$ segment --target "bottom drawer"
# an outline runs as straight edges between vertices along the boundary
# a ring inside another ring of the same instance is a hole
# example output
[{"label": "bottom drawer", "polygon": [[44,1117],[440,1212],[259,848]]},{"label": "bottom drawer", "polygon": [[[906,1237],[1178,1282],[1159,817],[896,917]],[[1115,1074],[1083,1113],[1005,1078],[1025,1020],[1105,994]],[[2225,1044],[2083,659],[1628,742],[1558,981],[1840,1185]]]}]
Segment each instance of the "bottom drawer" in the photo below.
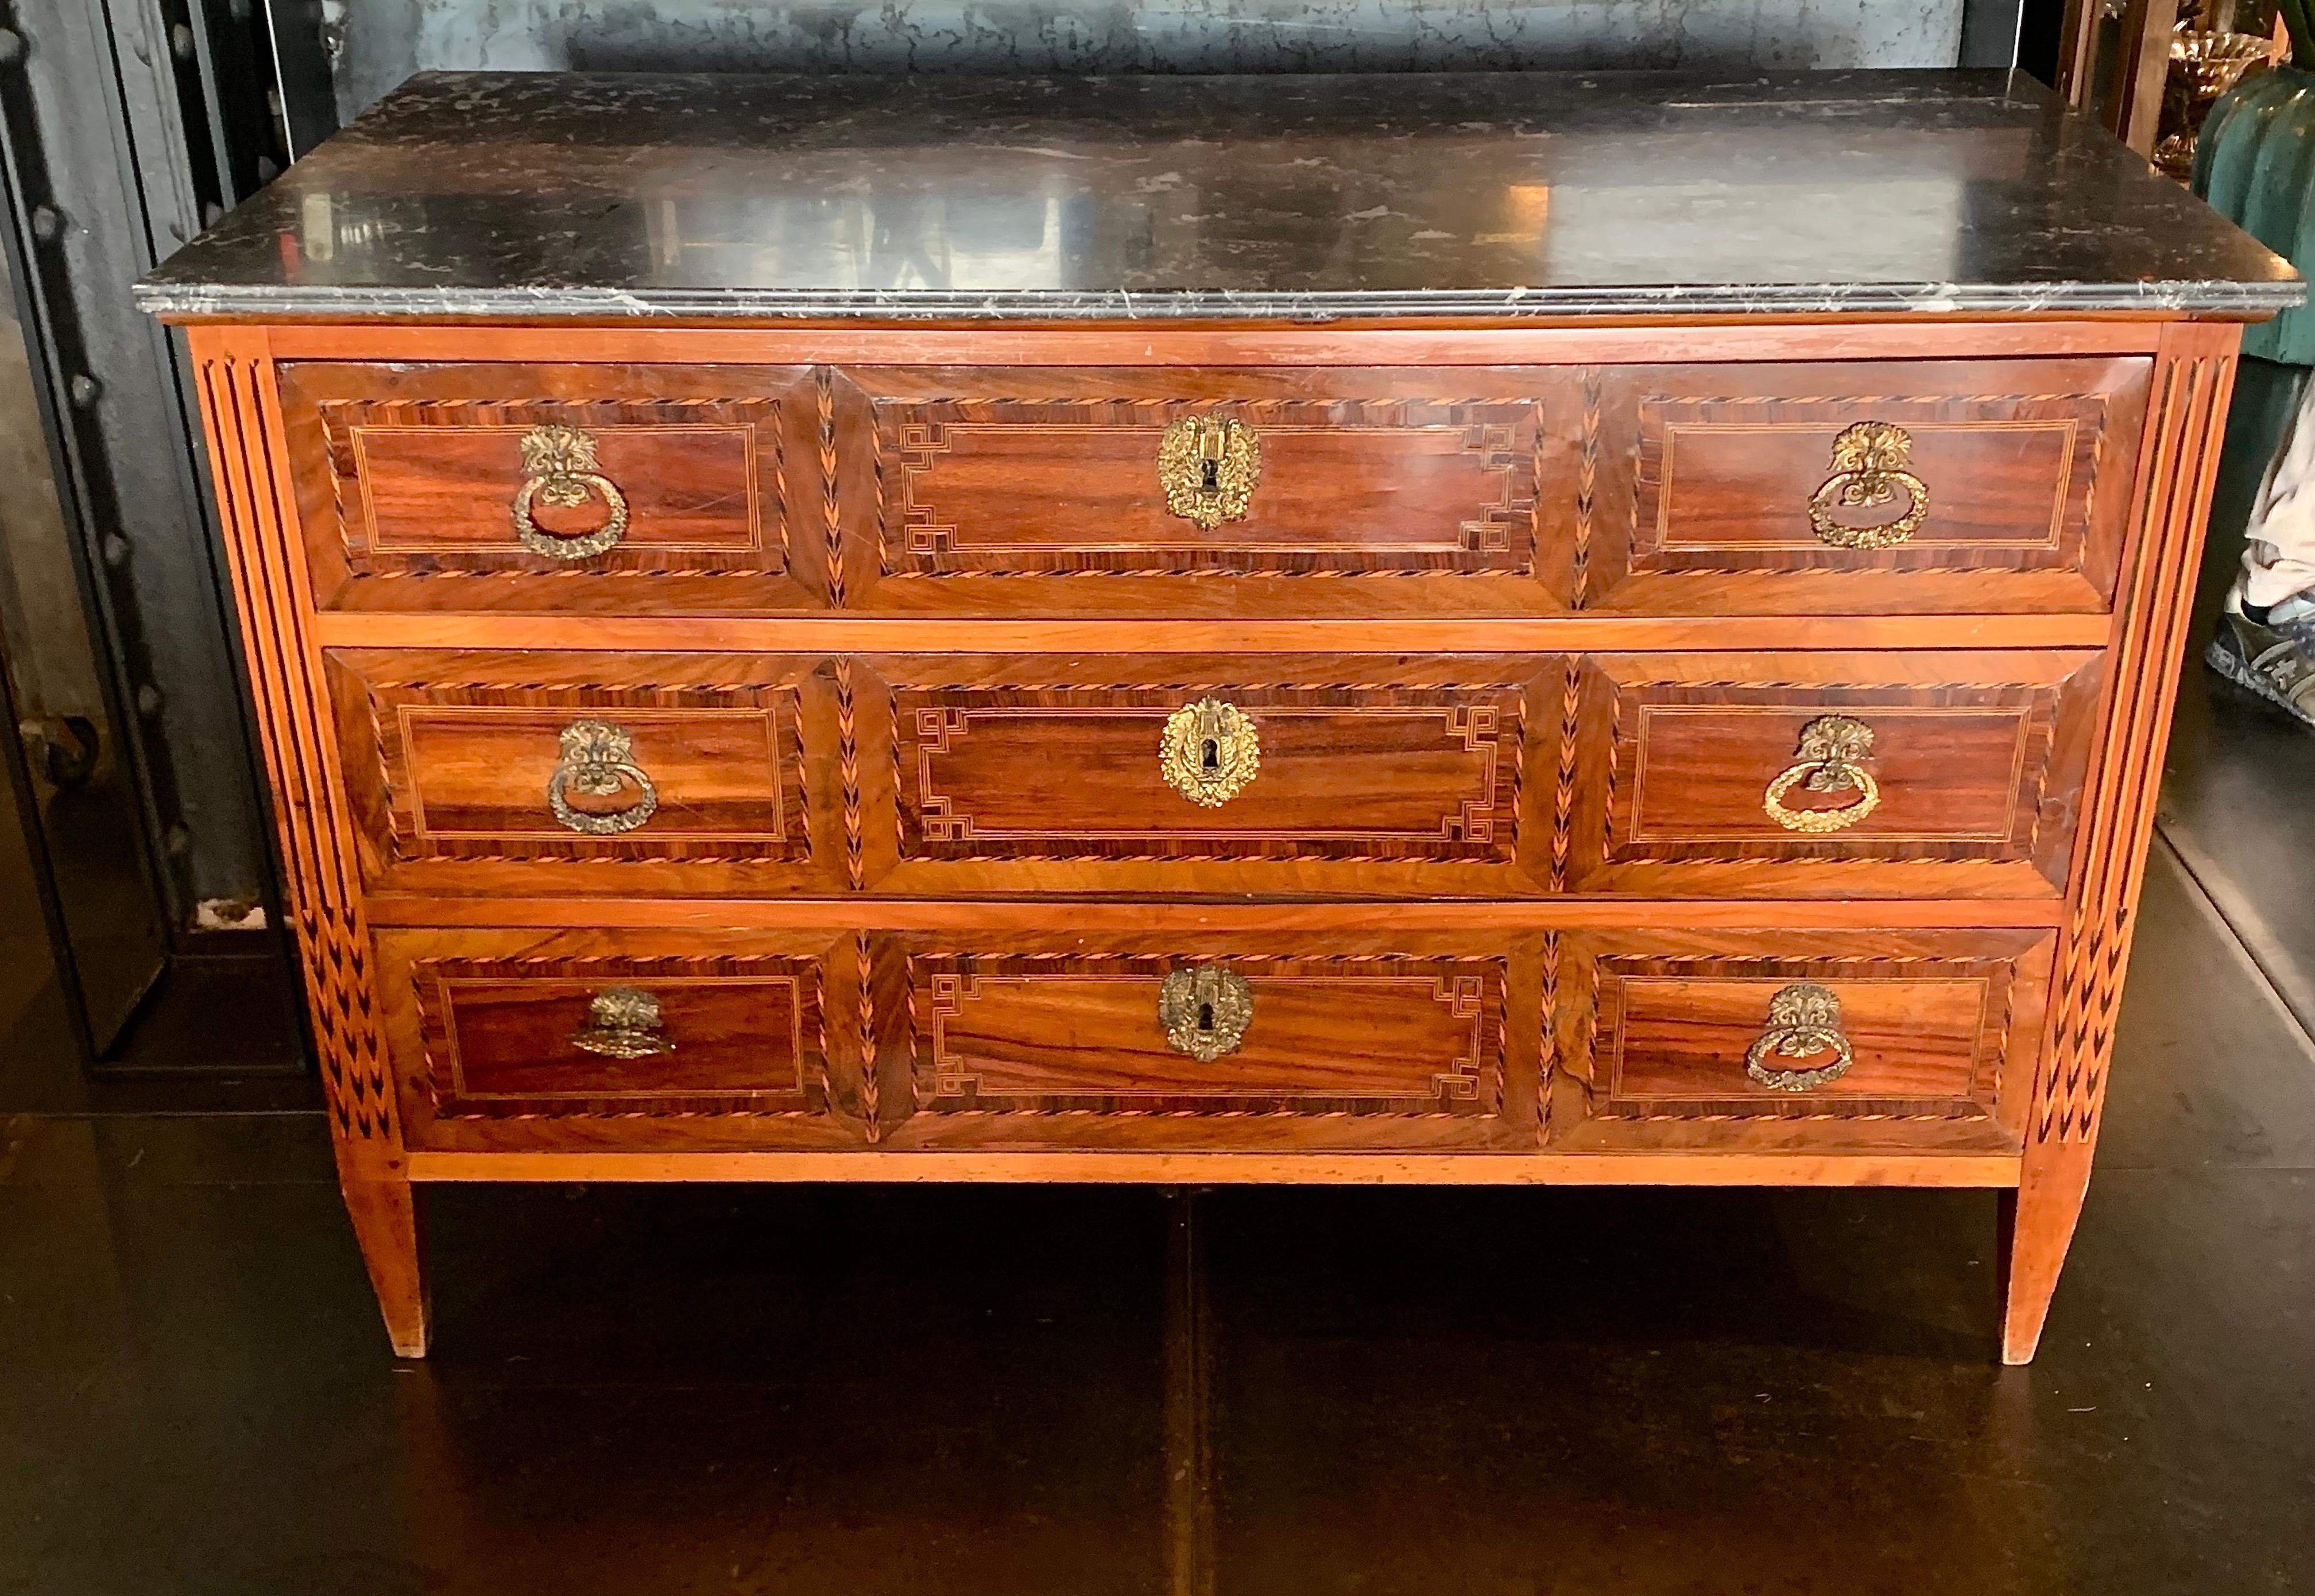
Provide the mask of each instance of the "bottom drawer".
[{"label": "bottom drawer", "polygon": [[1344,929],[1235,932],[384,930],[377,939],[395,1081],[408,1146],[430,1150],[936,1149],[1372,1151],[2015,1151],[2046,1003],[2053,934],[2044,930],[1858,929],[1397,931],[1370,924]]},{"label": "bottom drawer", "polygon": [[1352,933],[1208,936],[909,935],[880,941],[877,988],[881,1096],[909,1110],[886,1137],[889,1147],[1391,1148],[1534,1147],[1541,1001],[1536,955],[1541,939]]},{"label": "bottom drawer", "polygon": [[385,930],[377,939],[396,1088],[408,1146],[442,1150],[859,1146],[859,1031],[844,1021],[856,1010],[860,962],[853,935],[661,932]]},{"label": "bottom drawer", "polygon": [[1774,930],[1725,932],[1585,932],[1566,934],[1551,952],[1557,971],[1551,1007],[1557,1066],[1549,1119],[1556,1147],[1818,1150],[1843,1147],[1974,1147],[2007,1151],[2018,1147],[2018,1107],[2029,1095],[2046,998],[2054,934],[2040,930]]}]

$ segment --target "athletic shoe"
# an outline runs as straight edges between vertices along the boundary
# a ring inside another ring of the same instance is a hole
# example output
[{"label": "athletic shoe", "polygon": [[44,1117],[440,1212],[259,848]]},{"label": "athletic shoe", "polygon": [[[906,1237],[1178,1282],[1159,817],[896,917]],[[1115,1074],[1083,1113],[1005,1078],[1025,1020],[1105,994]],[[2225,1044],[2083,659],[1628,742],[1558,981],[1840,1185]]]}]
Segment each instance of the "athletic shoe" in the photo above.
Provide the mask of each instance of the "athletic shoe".
[{"label": "athletic shoe", "polygon": [[2231,608],[2219,617],[2218,629],[2205,652],[2205,662],[2220,675],[2278,706],[2302,723],[2315,729],[2315,660],[2293,633],[2302,629],[2262,625]]}]

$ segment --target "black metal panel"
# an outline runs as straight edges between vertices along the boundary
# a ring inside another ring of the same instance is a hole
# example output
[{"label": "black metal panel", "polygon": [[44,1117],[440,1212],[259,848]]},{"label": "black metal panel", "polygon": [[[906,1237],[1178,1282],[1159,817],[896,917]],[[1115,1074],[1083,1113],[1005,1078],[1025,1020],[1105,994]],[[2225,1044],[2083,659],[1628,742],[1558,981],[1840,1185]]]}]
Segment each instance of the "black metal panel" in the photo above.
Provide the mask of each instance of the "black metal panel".
[{"label": "black metal panel", "polygon": [[[59,405],[60,482],[92,572],[100,644],[111,661],[116,697],[137,711],[127,739],[148,835],[159,844],[163,890],[173,925],[191,926],[200,899],[255,895],[265,871],[241,707],[233,696],[217,563],[190,454],[191,431],[166,336],[129,306],[122,290],[155,255],[149,228],[157,221],[171,235],[193,232],[204,194],[186,158],[138,173],[134,124],[175,112],[164,49],[156,73],[146,38],[120,40],[143,70],[116,81],[102,10],[76,0],[39,0],[18,12],[25,49],[0,92],[5,108],[14,224],[33,240],[25,273],[30,328],[42,348]],[[152,216],[138,181],[168,190]]]},{"label": "black metal panel", "polygon": [[271,52],[273,93],[279,104],[283,138],[291,159],[300,156],[338,128],[338,116],[326,32],[327,22],[322,0],[267,0],[265,41]]},{"label": "black metal panel", "polygon": [[[0,484],[0,758],[7,767],[8,844],[24,848],[69,1026],[85,1060],[111,1048],[164,968],[167,947],[162,901],[129,758],[117,674],[105,668],[88,625],[99,583],[67,511],[72,496],[59,493],[52,463],[67,457],[53,358],[80,352],[67,322],[64,344],[40,337],[37,285],[26,254],[43,242],[18,223],[22,193],[49,191],[39,149],[15,138],[3,139],[8,226],[0,226],[6,270],[0,279],[0,438],[8,466]],[[13,118],[20,102],[0,84],[0,114]]]},{"label": "black metal panel", "polygon": [[[6,230],[20,264],[25,335],[53,416],[54,478],[110,708],[102,748],[132,796],[133,823],[114,826],[106,864],[145,867],[168,957],[248,961],[287,970],[280,932],[217,929],[258,905],[273,928],[274,873],[223,567],[177,339],[132,306],[128,286],[153,262],[278,171],[287,159],[272,89],[271,35],[247,0],[0,0],[0,127],[6,155]],[[94,1043],[109,1041],[94,989],[84,971]],[[52,847],[52,874],[66,882],[71,861]]]},{"label": "black metal panel", "polygon": [[2026,7],[2023,0],[1964,0],[1958,66],[1968,67],[2009,67],[2018,65],[2021,26]]}]

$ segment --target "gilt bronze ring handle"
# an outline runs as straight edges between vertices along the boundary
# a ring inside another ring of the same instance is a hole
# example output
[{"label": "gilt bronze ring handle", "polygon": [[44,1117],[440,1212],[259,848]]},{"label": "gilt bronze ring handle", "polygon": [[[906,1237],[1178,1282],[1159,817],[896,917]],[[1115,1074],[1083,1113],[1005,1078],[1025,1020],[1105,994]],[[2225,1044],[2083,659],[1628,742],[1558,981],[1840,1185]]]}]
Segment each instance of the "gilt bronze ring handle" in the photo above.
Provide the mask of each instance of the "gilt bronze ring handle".
[{"label": "gilt bronze ring handle", "polygon": [[[620,541],[628,525],[628,506],[624,493],[600,471],[596,441],[588,433],[564,426],[541,426],[525,434],[520,442],[522,466],[527,475],[511,503],[511,517],[518,539],[529,551],[563,562],[579,562],[606,552]],[[591,531],[566,537],[539,528],[532,514],[535,502],[572,509],[585,502],[590,495],[599,496],[609,514],[604,524]]]},{"label": "gilt bronze ring handle", "polygon": [[[1778,989],[1771,998],[1767,1029],[1746,1051],[1746,1076],[1773,1091],[1803,1092],[1827,1085],[1846,1073],[1854,1063],[1854,1047],[1840,1028],[1840,1005],[1835,993],[1814,983],[1794,983]],[[1829,1051],[1838,1055],[1832,1062],[1816,1068],[1798,1069],[1772,1067],[1766,1061],[1771,1058],[1805,1059]]]},{"label": "gilt bronze ring handle", "polygon": [[[605,722],[580,721],[564,727],[560,739],[560,758],[547,784],[546,795],[554,818],[568,829],[588,835],[615,835],[634,830],[648,821],[658,808],[659,796],[651,777],[633,760],[632,736],[625,729]],[[571,793],[595,799],[613,796],[630,785],[637,791],[635,800],[625,809],[607,811],[581,811],[568,802]]]},{"label": "gilt bronze ring handle", "polygon": [[[1908,469],[1913,440],[1903,428],[1883,421],[1862,421],[1838,434],[1832,448],[1832,475],[1818,486],[1808,501],[1812,528],[1820,541],[1837,548],[1883,550],[1906,542],[1925,522],[1929,502],[1929,492],[1921,478]],[[1873,510],[1891,503],[1902,490],[1907,499],[1904,510],[1892,520],[1864,526],[1837,519],[1832,511]]]},{"label": "gilt bronze ring handle", "polygon": [[588,1024],[570,1035],[571,1044],[590,1053],[621,1059],[634,1059],[672,1052],[676,1044],[662,1033],[659,998],[648,991],[625,987],[606,989],[590,998]]},{"label": "gilt bronze ring handle", "polygon": [[[1868,726],[1849,717],[1834,715],[1811,721],[1802,730],[1796,761],[1770,782],[1763,797],[1763,811],[1782,828],[1799,833],[1821,835],[1843,829],[1868,817],[1881,802],[1879,785],[1859,762],[1871,752],[1875,736]],[[1847,788],[1857,790],[1858,797],[1849,804],[1833,808],[1791,809],[1784,805],[1783,799],[1797,785],[1811,792],[1835,792]]]}]

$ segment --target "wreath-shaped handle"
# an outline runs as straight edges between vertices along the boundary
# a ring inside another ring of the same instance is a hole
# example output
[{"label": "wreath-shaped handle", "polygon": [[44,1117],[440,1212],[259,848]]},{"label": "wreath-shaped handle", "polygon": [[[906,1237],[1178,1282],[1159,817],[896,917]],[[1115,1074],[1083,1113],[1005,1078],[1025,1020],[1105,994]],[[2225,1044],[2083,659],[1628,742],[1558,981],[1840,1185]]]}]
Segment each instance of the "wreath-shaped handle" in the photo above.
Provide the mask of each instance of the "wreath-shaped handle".
[{"label": "wreath-shaped handle", "polygon": [[637,988],[609,988],[594,995],[590,1003],[588,1024],[568,1037],[572,1045],[584,1051],[615,1059],[632,1060],[675,1051],[675,1042],[664,1034],[658,997]]},{"label": "wreath-shaped handle", "polygon": [[[1840,1078],[1854,1063],[1854,1048],[1840,1027],[1840,1007],[1836,994],[1814,983],[1794,983],[1782,988],[1771,998],[1767,1028],[1746,1051],[1746,1076],[1771,1090],[1798,1093],[1814,1089]],[[1786,1068],[1770,1064],[1771,1058],[1805,1059],[1829,1051],[1837,1055],[1832,1062],[1813,1068]]]},{"label": "wreath-shaped handle", "polygon": [[[1820,541],[1836,548],[1882,550],[1907,542],[1925,521],[1929,505],[1929,493],[1922,479],[1909,469],[1912,439],[1903,428],[1885,421],[1864,421],[1850,426],[1836,437],[1832,450],[1832,474],[1817,487],[1807,502],[1812,528]],[[1855,511],[1878,509],[1895,501],[1902,490],[1906,506],[1893,520],[1860,525],[1836,518],[1834,510]]]},{"label": "wreath-shaped handle", "polygon": [[[529,551],[561,562],[579,562],[607,552],[620,541],[629,523],[628,504],[621,490],[600,471],[595,439],[582,430],[561,426],[543,426],[528,431],[519,443],[523,469],[528,474],[512,499],[511,518],[518,540]],[[599,497],[609,513],[604,524],[590,532],[566,536],[546,532],[537,524],[532,512],[536,502],[574,509],[592,496]]]},{"label": "wreath-shaped handle", "polygon": [[[1763,796],[1763,810],[1780,828],[1805,834],[1822,835],[1841,830],[1867,818],[1881,802],[1879,785],[1859,761],[1871,752],[1875,734],[1865,723],[1846,716],[1825,716],[1804,726],[1796,761],[1770,783]],[[1791,809],[1782,800],[1798,785],[1814,793],[1854,789],[1859,796],[1847,805],[1825,808]]]},{"label": "wreath-shaped handle", "polygon": [[[561,756],[545,788],[549,806],[558,822],[574,832],[597,836],[623,834],[639,829],[650,820],[659,805],[659,796],[651,777],[633,758],[631,736],[625,729],[605,722],[583,721],[572,723],[561,732]],[[581,811],[568,802],[571,793],[591,798],[608,798],[631,785],[637,795],[627,807],[614,811]]]}]

